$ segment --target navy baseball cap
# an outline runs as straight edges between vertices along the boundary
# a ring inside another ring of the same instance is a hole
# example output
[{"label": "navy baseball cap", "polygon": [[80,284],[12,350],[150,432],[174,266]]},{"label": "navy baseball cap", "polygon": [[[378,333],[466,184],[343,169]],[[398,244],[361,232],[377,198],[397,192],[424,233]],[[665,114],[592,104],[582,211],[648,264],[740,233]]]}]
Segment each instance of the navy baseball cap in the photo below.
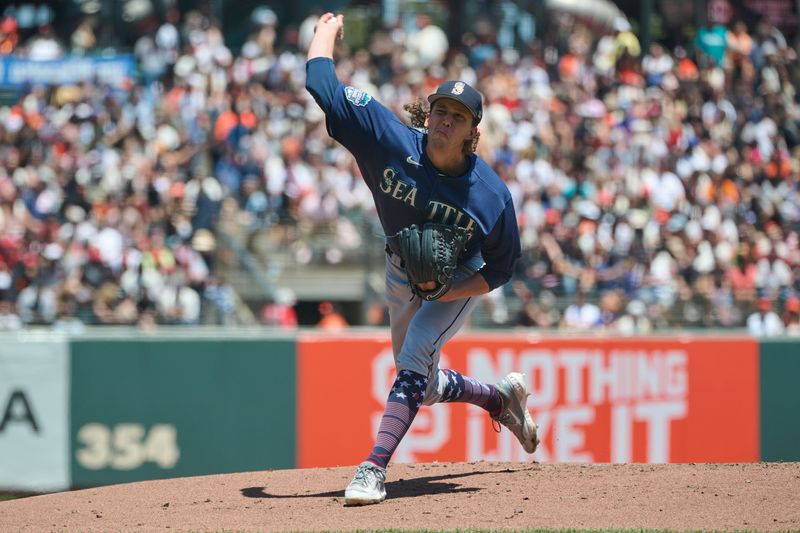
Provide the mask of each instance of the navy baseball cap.
[{"label": "navy baseball cap", "polygon": [[443,98],[448,98],[457,101],[465,106],[473,115],[475,124],[479,123],[482,118],[482,98],[480,93],[468,84],[462,81],[454,80],[443,82],[437,89],[436,92],[428,96],[428,100],[431,105],[437,100]]}]

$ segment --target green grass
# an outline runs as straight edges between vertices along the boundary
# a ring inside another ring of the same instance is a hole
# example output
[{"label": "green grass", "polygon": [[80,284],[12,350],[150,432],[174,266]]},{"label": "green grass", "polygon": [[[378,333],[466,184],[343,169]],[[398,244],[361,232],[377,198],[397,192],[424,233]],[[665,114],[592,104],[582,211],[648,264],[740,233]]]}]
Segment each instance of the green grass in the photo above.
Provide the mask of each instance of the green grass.
[{"label": "green grass", "polygon": [[[614,529],[596,530],[568,529],[528,529],[524,530],[513,530],[513,532],[506,530],[399,530],[356,530],[348,533],[677,533],[673,530],[655,530],[633,529],[622,529],[618,530]],[[685,530],[680,533],[719,533],[714,530]],[[738,530],[733,533],[755,533],[748,530]],[[324,533],[338,533],[332,531]]]},{"label": "green grass", "polygon": [[[414,531],[397,529],[363,529],[351,533],[675,533],[675,530],[657,529],[521,529],[511,532],[507,530],[479,529],[465,529],[443,530],[438,531],[432,530],[418,530]],[[680,533],[721,533],[714,530],[685,530]],[[749,530],[738,530],[733,533],[755,533]],[[324,533],[336,533],[333,530]]]},{"label": "green grass", "polygon": [[28,496],[30,496],[30,494],[19,493],[7,492],[0,492],[0,501],[4,501],[11,500]]}]

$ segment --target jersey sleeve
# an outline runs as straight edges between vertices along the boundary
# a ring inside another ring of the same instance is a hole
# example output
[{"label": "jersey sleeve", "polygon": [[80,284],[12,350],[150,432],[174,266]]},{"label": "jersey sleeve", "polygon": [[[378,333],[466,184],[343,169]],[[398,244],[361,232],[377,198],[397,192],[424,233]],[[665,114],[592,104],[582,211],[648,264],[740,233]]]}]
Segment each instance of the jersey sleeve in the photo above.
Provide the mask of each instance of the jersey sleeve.
[{"label": "jersey sleeve", "polygon": [[511,199],[509,198],[497,221],[485,238],[481,247],[481,251],[485,264],[478,272],[485,280],[492,290],[508,282],[512,276],[514,263],[521,255],[521,248],[519,232],[515,211]]},{"label": "jersey sleeve", "polygon": [[306,65],[306,88],[326,115],[326,124],[329,135],[340,143],[354,154],[374,152],[376,141],[380,139],[391,121],[398,121],[397,117],[388,109],[366,92],[343,84],[337,79],[333,62],[330,58],[319,57],[309,60]]}]

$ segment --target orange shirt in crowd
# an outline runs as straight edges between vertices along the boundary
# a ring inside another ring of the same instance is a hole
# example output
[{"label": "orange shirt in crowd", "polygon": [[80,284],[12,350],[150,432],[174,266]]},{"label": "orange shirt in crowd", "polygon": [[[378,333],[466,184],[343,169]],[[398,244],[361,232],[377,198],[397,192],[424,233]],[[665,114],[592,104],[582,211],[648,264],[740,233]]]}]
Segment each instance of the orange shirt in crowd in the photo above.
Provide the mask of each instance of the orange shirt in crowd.
[{"label": "orange shirt in crowd", "polygon": [[710,182],[704,187],[703,196],[710,199],[716,203],[726,202],[735,204],[739,204],[740,195],[736,184],[731,179],[724,179],[718,186],[712,182]]},{"label": "orange shirt in crowd", "polygon": [[727,276],[733,288],[737,290],[745,290],[753,288],[755,286],[756,272],[757,274],[755,265],[751,263],[747,265],[743,271],[738,267],[729,268],[726,273]]}]

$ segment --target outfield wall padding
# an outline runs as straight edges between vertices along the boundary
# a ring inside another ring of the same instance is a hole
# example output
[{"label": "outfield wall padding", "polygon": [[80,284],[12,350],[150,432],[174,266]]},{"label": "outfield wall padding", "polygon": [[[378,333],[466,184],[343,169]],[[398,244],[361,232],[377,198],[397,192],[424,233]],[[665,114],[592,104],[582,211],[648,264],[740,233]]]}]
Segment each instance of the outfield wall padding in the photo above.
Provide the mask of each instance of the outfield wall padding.
[{"label": "outfield wall padding", "polygon": [[760,396],[761,418],[760,434],[761,444],[761,459],[765,461],[800,461],[800,340],[785,340],[771,339],[760,342]]},{"label": "outfield wall padding", "polygon": [[69,461],[69,347],[65,336],[19,332],[0,335],[0,490],[29,491],[54,491],[70,488]]},{"label": "outfield wall padding", "polygon": [[295,358],[293,341],[241,340],[220,338],[200,340],[153,340],[132,338],[121,340],[79,340],[72,343],[71,401],[72,485],[78,487],[161,478],[294,467],[295,461],[295,414],[294,410]]},{"label": "outfield wall padding", "polygon": [[[336,334],[313,332],[174,330],[144,334],[136,330],[98,331],[75,337],[43,331],[0,333],[0,490],[53,491],[153,479],[285,468],[355,465],[369,453],[395,369],[388,331],[347,330]],[[800,339],[758,339],[741,335],[678,335],[637,338],[545,336],[520,331],[470,332],[461,333],[444,347],[441,364],[491,384],[513,370],[526,372],[531,397],[528,405],[540,427],[542,445],[532,459],[543,462],[713,462],[800,461]],[[494,432],[485,411],[465,404],[442,404],[422,409],[393,459],[397,462],[462,461],[530,461],[508,431]]]}]

